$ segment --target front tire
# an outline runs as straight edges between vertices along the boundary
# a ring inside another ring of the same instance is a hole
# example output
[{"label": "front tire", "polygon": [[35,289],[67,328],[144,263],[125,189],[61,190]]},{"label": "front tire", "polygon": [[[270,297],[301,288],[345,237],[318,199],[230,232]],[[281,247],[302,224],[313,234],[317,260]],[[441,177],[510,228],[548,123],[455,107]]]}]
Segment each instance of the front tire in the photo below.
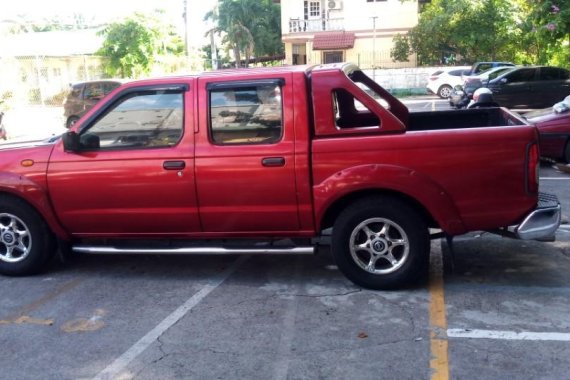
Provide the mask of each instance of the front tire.
[{"label": "front tire", "polygon": [[35,210],[22,200],[10,197],[0,196],[0,274],[15,276],[30,275],[40,272],[45,266],[47,262],[53,255],[53,237],[44,222]]},{"label": "front tire", "polygon": [[340,271],[355,284],[374,290],[399,288],[410,285],[426,277],[429,260],[429,235],[426,223],[414,209],[401,200],[385,197],[369,197],[361,200],[346,208],[338,217],[333,227],[332,246],[333,256]]},{"label": "front tire", "polygon": [[564,151],[564,161],[568,164],[570,164],[570,141],[569,139],[566,143]]}]

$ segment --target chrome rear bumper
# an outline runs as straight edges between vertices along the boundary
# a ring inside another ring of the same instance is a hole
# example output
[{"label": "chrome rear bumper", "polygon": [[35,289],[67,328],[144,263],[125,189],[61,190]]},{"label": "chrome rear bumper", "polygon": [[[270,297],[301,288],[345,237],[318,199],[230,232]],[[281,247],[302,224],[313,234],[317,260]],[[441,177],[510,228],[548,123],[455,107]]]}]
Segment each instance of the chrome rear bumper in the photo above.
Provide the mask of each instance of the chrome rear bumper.
[{"label": "chrome rear bumper", "polygon": [[561,222],[561,207],[557,197],[555,195],[544,193],[540,193],[537,208],[528,215],[521,224],[515,227],[514,232],[516,237],[523,240],[542,239],[553,237]]}]

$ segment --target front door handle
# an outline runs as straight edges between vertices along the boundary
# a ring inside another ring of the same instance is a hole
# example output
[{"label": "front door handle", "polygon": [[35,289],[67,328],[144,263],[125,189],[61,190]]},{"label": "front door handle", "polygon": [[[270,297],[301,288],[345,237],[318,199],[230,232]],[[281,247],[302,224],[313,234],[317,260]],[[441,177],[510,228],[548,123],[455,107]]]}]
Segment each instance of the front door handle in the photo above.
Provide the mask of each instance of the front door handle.
[{"label": "front door handle", "polygon": [[285,158],[283,157],[268,157],[262,159],[262,165],[266,167],[281,167],[285,165]]},{"label": "front door handle", "polygon": [[185,168],[185,162],[183,161],[165,161],[163,164],[163,168],[166,170],[181,170]]}]

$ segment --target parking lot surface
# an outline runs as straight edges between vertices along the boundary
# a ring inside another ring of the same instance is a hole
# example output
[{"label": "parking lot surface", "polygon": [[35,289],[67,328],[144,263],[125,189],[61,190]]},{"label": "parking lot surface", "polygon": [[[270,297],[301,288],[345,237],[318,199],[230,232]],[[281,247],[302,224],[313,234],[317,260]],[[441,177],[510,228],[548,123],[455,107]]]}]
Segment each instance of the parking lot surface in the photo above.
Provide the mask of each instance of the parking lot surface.
[{"label": "parking lot surface", "polygon": [[327,256],[82,256],[65,265],[55,264],[43,275],[21,278],[0,277],[0,366],[2,379],[372,379],[462,379],[471,378],[568,379],[570,348],[570,227],[570,176],[545,165],[541,177],[542,190],[557,193],[564,207],[563,222],[555,242],[516,241],[481,232],[455,238],[452,251],[445,241],[433,240],[430,281],[416,288],[388,292],[361,290],[343,277]]}]

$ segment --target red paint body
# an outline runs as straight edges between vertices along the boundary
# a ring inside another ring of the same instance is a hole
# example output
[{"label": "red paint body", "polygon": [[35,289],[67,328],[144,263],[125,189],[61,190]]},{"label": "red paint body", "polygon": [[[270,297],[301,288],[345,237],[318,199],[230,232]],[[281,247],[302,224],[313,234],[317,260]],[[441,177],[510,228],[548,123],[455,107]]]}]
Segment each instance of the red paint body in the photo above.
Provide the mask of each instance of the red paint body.
[{"label": "red paint body", "polygon": [[530,113],[525,115],[529,121],[537,126],[540,137],[540,150],[542,156],[558,160],[566,160],[565,153],[570,143],[570,109],[559,113],[550,108]]},{"label": "red paint body", "polygon": [[[529,169],[535,162],[526,162],[529,146],[538,142],[536,128],[521,121],[504,110],[506,118],[520,121],[519,125],[497,128],[454,128],[408,131],[410,115],[404,105],[380,88],[376,88],[390,104],[390,110],[383,107],[347,78],[348,66],[330,65],[311,68],[303,67],[215,72],[194,76],[131,82],[113,91],[74,126],[75,132],[87,127],[125,91],[138,87],[177,84],[188,85],[184,95],[184,133],[179,143],[173,147],[86,152],[66,152],[61,141],[34,147],[5,149],[0,153],[0,190],[25,199],[39,211],[56,235],[63,239],[96,237],[199,238],[314,237],[330,225],[341,205],[363,194],[376,193],[398,194],[423,210],[433,221],[432,225],[454,236],[473,230],[492,229],[516,224],[537,205],[537,193],[529,193]],[[283,137],[275,144],[219,146],[212,143],[208,133],[208,85],[240,81],[282,80]],[[380,126],[340,129],[335,125],[335,111],[330,92],[341,88],[355,96],[370,112],[355,112],[353,120],[378,118]],[[261,161],[269,157],[284,158],[284,165],[275,167],[262,166]],[[184,161],[185,167],[180,170],[164,170],[163,163],[170,160]],[[24,159],[35,160],[30,168],[19,164]]]}]

